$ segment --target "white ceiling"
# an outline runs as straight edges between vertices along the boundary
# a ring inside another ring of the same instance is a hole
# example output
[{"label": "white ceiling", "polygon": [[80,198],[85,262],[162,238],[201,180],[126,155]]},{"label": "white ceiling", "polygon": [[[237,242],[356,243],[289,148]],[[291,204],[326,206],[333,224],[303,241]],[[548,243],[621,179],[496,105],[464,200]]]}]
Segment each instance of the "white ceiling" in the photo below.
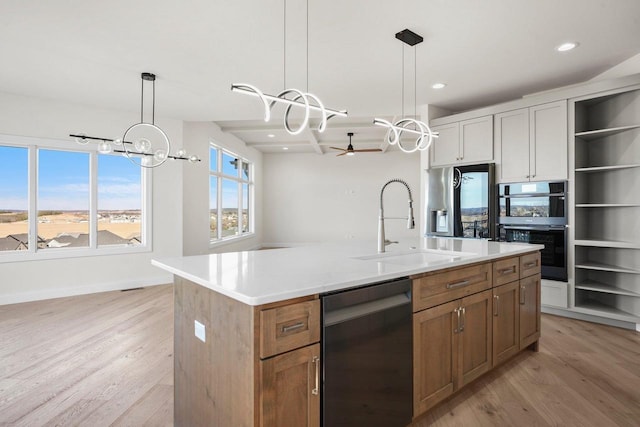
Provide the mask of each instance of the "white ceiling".
[{"label": "white ceiling", "polygon": [[[423,36],[425,42],[405,50],[405,113],[412,114],[414,104],[432,104],[458,112],[520,97],[527,94],[587,80],[640,52],[640,1],[636,0],[361,0],[309,0],[307,70],[305,0],[287,0],[287,32],[284,36],[283,0],[109,0],[1,0],[0,5],[0,91],[123,110],[139,112],[140,72],[156,73],[156,115],[190,121],[213,121],[262,151],[281,151],[284,144],[292,151],[327,152],[330,145],[347,146],[347,131],[356,131],[353,141],[356,148],[379,146],[384,130],[370,126],[371,118],[402,115],[402,44],[393,35],[406,27]],[[284,88],[284,39],[287,44],[287,87],[305,88],[308,69],[308,90],[319,96],[327,107],[349,110],[350,119],[332,118],[325,134],[310,131],[293,138],[281,130],[281,120],[274,118],[268,125],[261,121],[263,113],[258,99],[230,92],[231,83],[252,83],[267,93],[276,93]],[[561,55],[553,47],[567,40],[579,41],[579,49]],[[429,87],[437,80],[448,85],[438,92]],[[417,98],[414,102],[414,51],[416,63]]]}]

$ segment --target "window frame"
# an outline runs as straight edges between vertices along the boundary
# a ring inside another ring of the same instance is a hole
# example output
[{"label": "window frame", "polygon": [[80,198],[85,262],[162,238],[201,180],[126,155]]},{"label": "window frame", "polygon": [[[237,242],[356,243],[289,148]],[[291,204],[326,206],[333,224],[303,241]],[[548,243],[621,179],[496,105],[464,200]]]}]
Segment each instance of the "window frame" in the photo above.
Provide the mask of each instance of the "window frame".
[{"label": "window frame", "polygon": [[[98,155],[97,144],[90,144],[82,145],[66,140],[59,140],[47,138],[26,137],[0,134],[0,146],[28,148],[28,232],[29,236],[28,249],[21,251],[0,251],[0,264],[7,262],[28,261],[65,258],[141,253],[147,253],[152,251],[152,199],[153,189],[151,168],[141,168],[141,233],[142,242],[137,246],[113,245],[99,246],[97,241],[98,223],[97,219],[98,209]],[[89,153],[89,247],[42,249],[37,249],[38,193],[38,149],[73,152]]]},{"label": "window frame", "polygon": [[[255,190],[254,173],[255,167],[253,162],[212,141],[209,144],[209,163],[208,186],[209,186],[208,221],[209,225],[211,220],[211,178],[216,177],[216,207],[217,217],[216,238],[211,237],[211,230],[209,227],[209,244],[210,248],[229,243],[253,237],[255,234],[255,215],[254,204]],[[221,224],[223,205],[222,207],[223,190],[222,185],[224,180],[236,182],[238,206],[237,208],[238,222],[238,232],[230,236],[222,236],[222,229]],[[228,175],[223,172],[223,154],[232,157],[240,162],[237,176]],[[244,225],[242,212],[244,196],[243,185],[247,185],[248,191],[248,223],[247,231],[243,233],[242,229]],[[216,170],[213,170],[213,166],[211,163],[211,150],[216,149]],[[243,178],[243,165],[248,165],[248,178]]]}]

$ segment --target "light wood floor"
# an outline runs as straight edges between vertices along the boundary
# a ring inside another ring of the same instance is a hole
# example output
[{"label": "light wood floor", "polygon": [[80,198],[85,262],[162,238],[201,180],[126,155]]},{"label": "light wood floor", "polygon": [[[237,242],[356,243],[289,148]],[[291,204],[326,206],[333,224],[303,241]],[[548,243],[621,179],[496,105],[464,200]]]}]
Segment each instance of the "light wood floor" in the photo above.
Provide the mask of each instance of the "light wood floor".
[{"label": "light wood floor", "polygon": [[[0,426],[78,425],[85,426],[172,426],[173,406],[172,366],[173,310],[172,286],[168,285],[124,292],[113,292],[0,307]],[[414,427],[440,426],[640,426],[640,333],[543,314],[540,353],[526,352],[475,382],[466,390],[435,408],[425,417],[414,423]]]}]

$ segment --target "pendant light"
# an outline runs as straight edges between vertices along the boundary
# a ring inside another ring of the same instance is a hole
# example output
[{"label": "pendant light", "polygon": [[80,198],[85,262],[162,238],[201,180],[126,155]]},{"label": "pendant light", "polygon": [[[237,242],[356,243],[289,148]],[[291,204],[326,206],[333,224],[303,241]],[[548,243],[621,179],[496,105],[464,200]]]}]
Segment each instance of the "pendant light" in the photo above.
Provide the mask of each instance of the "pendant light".
[{"label": "pendant light", "polygon": [[[184,149],[178,150],[175,155],[171,155],[169,138],[161,128],[155,125],[155,74],[144,72],[141,76],[141,115],[140,122],[132,125],[124,132],[123,137],[115,139],[91,136],[83,134],[69,134],[80,144],[86,144],[90,141],[98,142],[98,152],[102,154],[121,153],[138,166],[146,168],[153,168],[164,164],[168,159],[179,160],[187,160],[192,163],[200,162],[199,157],[194,155],[188,156]],[[152,114],[151,123],[144,123],[144,90],[145,82],[152,82]]]},{"label": "pendant light", "polygon": [[[335,116],[347,117],[347,110],[338,110],[326,108],[319,97],[308,92],[308,76],[309,72],[308,61],[308,0],[306,1],[306,12],[307,16],[306,27],[307,36],[306,57],[307,61],[306,74],[306,80],[307,86],[306,91],[293,88],[285,89],[276,95],[272,95],[266,94],[253,85],[242,83],[232,84],[231,89],[232,91],[258,97],[261,101],[264,108],[264,121],[269,122],[271,118],[271,111],[276,104],[282,104],[286,106],[284,117],[284,125],[285,129],[289,134],[294,135],[300,134],[308,125],[311,111],[317,111],[321,113],[320,122],[317,128],[318,132],[324,132],[328,120]],[[297,128],[293,128],[289,121],[289,116],[294,107],[304,109],[304,114],[302,122]],[[284,87],[286,87],[286,0],[283,0],[284,8],[284,59],[283,72]]]},{"label": "pendant light", "polygon": [[[437,133],[432,131],[427,124],[414,118],[404,117],[404,46],[403,44],[402,67],[402,118],[393,123],[383,119],[375,118],[373,123],[377,125],[387,127],[388,131],[385,137],[385,141],[390,145],[397,145],[404,153],[412,153],[418,150],[423,151],[428,149],[434,138],[438,137]],[[423,41],[423,37],[407,29],[396,33],[395,38],[408,45],[414,47],[414,117],[416,114],[416,94],[417,96],[416,83],[417,76],[416,67],[416,59],[415,46]],[[402,138],[405,133],[417,136],[412,145],[402,141]]]}]

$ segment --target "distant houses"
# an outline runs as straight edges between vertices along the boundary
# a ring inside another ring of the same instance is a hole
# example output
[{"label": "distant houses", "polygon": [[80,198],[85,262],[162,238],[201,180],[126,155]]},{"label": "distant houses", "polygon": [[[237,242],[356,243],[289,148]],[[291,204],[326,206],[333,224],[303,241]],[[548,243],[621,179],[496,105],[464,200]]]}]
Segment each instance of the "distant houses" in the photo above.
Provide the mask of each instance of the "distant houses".
[{"label": "distant houses", "polygon": [[[62,233],[51,239],[46,240],[39,236],[37,238],[39,249],[50,248],[85,247],[89,246],[89,233]],[[98,246],[119,245],[131,245],[136,246],[141,243],[141,236],[134,236],[128,239],[123,238],[107,230],[98,230]],[[15,234],[0,238],[0,251],[23,251],[28,249],[28,233]]]},{"label": "distant houses", "polygon": [[[19,234],[15,234],[9,235],[0,239],[0,251],[22,251],[28,249],[28,233],[21,233]],[[38,247],[41,249],[46,247],[47,241],[39,236],[37,237]]]}]

